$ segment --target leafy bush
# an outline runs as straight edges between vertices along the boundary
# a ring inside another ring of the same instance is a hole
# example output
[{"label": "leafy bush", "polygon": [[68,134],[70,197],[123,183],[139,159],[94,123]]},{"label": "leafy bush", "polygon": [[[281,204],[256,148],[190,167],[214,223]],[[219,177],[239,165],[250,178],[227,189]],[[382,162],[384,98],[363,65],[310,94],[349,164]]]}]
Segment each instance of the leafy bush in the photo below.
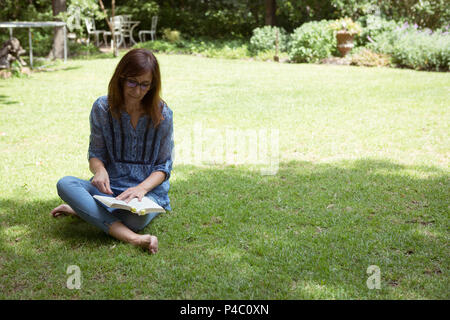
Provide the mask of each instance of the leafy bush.
[{"label": "leafy bush", "polygon": [[[199,37],[200,36],[207,36],[216,38],[229,36],[238,37],[249,37],[252,30],[261,23],[257,20],[260,16],[260,12],[264,12],[264,3],[255,4],[255,1],[248,0],[242,1],[219,0],[211,1],[185,0],[181,2],[178,0],[157,0],[155,1],[159,6],[159,14],[158,29],[171,28],[177,29],[184,35]],[[146,1],[140,1],[141,3]]]},{"label": "leafy bush", "polygon": [[163,31],[163,38],[169,41],[170,42],[178,42],[181,40],[180,33],[179,31],[170,29],[171,28],[165,28]]},{"label": "leafy bush", "polygon": [[18,77],[20,78],[25,77],[27,76],[23,73],[21,72],[22,68],[21,64],[17,61],[13,61],[11,64],[10,69],[13,77]]},{"label": "leafy bush", "polygon": [[378,1],[378,3],[381,13],[396,21],[407,21],[413,24],[417,23],[420,27],[435,29],[442,27],[450,22],[450,8],[448,0],[411,0],[407,1],[389,0]]},{"label": "leafy bush", "polygon": [[408,21],[413,24],[416,23],[422,27],[427,27],[433,29],[439,28],[447,24],[450,19],[450,7],[447,0],[405,0],[401,1],[397,0],[328,0],[341,16],[349,16],[356,20],[367,15],[376,13],[390,20],[401,21]]},{"label": "leafy bush", "polygon": [[337,42],[332,29],[330,27],[330,22],[325,20],[318,22],[309,22],[294,30],[289,43],[289,56],[292,61],[297,62],[317,62],[322,59],[329,57],[333,54],[337,54]]},{"label": "leafy bush", "polygon": [[[294,29],[309,21],[318,21],[323,20],[336,19],[341,17],[342,12],[336,9],[332,0],[276,0],[276,24],[279,26],[284,28],[288,33],[292,33]],[[264,1],[247,0],[249,3],[262,4],[260,14],[263,18],[265,13]],[[260,24],[264,21],[260,20]]]},{"label": "leafy bush", "polygon": [[[77,38],[81,38],[86,36],[87,32],[85,22],[85,18],[92,18],[102,21],[105,17],[104,13],[101,10],[96,0],[71,0],[68,6],[66,11],[62,12],[58,15],[60,19],[67,23],[67,27],[69,32],[76,34]],[[97,29],[99,26],[97,24]]]},{"label": "leafy bush", "polygon": [[375,9],[377,4],[375,3],[379,0],[329,0],[334,8],[338,12],[343,16],[348,16],[354,19],[357,19],[362,16],[372,13]]},{"label": "leafy bush", "polygon": [[395,31],[400,25],[400,23],[391,20],[387,20],[378,16],[372,15],[362,16],[358,21],[362,27],[362,32],[359,37],[355,37],[355,46],[365,46],[367,43],[377,41],[377,38],[382,34],[386,32],[390,33]]},{"label": "leafy bush", "polygon": [[[34,28],[32,31],[32,46],[33,56],[46,56],[51,51],[53,43],[53,28]],[[27,50],[27,54],[29,54],[28,39],[22,37],[21,43],[23,48]],[[41,30],[46,29],[48,30]]]},{"label": "leafy bush", "polygon": [[276,34],[278,30],[278,45],[279,51],[284,52],[287,50],[288,38],[286,31],[282,28],[275,27],[269,26],[265,26],[261,28],[257,28],[253,30],[253,34],[250,40],[249,50],[252,54],[256,54],[259,52],[274,50],[276,49]]},{"label": "leafy bush", "polygon": [[149,41],[141,43],[137,43],[134,47],[135,48],[145,48],[155,52],[174,53],[185,53],[189,54],[192,53],[185,49],[179,44],[173,43],[166,41],[161,40],[157,40],[155,41]]},{"label": "leafy bush", "polygon": [[146,48],[153,51],[158,52],[199,55],[207,57],[217,57],[233,59],[244,58],[248,57],[248,51],[246,43],[241,40],[213,40],[202,38],[188,40],[186,39],[182,39],[177,42],[171,42],[158,40],[156,41],[151,41],[143,43],[139,43],[133,47],[142,48]]},{"label": "leafy bush", "polygon": [[377,41],[369,44],[368,48],[372,49],[377,52],[391,55],[393,63],[401,67],[406,67],[418,70],[425,70],[448,71],[450,64],[450,35],[446,32],[433,32],[428,29],[418,31],[417,26],[411,28],[406,22],[403,27],[398,29],[393,32],[385,32],[378,37]]},{"label": "leafy bush", "polygon": [[79,58],[84,56],[88,56],[92,55],[99,54],[101,53],[100,49],[93,44],[92,43],[88,44],[83,44],[69,41],[68,44],[69,54],[71,58],[75,58],[73,57]]},{"label": "leafy bush", "polygon": [[203,55],[210,58],[216,58],[237,59],[245,58],[248,52],[247,48],[245,46],[239,47],[235,47],[227,46],[227,45],[219,49],[212,48],[196,54],[198,54]]},{"label": "leafy bush", "polygon": [[361,26],[358,22],[354,22],[351,18],[345,17],[346,18],[339,19],[331,23],[330,26],[334,31],[345,31],[351,33],[349,34],[357,35],[361,34],[362,30]]}]

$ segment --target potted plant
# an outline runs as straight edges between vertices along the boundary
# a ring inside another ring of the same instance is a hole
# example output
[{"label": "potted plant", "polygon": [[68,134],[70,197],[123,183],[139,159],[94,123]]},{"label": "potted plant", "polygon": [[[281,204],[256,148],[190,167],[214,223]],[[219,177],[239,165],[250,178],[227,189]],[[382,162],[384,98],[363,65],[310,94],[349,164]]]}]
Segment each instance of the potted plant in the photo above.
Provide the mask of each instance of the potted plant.
[{"label": "potted plant", "polygon": [[337,20],[331,24],[331,28],[336,31],[337,46],[343,58],[354,46],[353,41],[355,35],[359,35],[362,31],[361,26],[356,22],[355,22],[350,18],[347,17]]}]

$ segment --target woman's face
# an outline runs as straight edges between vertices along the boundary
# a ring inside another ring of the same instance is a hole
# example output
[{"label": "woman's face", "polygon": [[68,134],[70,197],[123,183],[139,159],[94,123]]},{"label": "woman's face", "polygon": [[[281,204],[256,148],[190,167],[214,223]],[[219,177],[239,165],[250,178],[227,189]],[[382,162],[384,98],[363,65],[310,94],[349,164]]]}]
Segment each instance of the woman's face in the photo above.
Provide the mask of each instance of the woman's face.
[{"label": "woman's face", "polygon": [[152,76],[150,72],[139,76],[127,77],[124,81],[124,95],[126,103],[137,103],[141,101],[145,95],[149,90],[151,86]]}]

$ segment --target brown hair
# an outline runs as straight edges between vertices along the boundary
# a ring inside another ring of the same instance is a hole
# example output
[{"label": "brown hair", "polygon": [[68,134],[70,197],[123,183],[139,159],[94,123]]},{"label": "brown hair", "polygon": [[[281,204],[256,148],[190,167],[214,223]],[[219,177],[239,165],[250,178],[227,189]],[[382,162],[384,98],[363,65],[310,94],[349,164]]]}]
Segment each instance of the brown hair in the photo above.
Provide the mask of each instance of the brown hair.
[{"label": "brown hair", "polygon": [[150,72],[152,76],[151,84],[150,88],[143,98],[142,101],[145,113],[150,117],[155,128],[157,127],[164,118],[162,112],[163,101],[160,96],[161,90],[161,79],[158,61],[151,51],[144,49],[132,49],[124,55],[118,64],[112,77],[109,83],[108,92],[108,102],[111,113],[114,118],[120,119],[120,113],[124,108],[124,78],[139,76],[144,74]]}]

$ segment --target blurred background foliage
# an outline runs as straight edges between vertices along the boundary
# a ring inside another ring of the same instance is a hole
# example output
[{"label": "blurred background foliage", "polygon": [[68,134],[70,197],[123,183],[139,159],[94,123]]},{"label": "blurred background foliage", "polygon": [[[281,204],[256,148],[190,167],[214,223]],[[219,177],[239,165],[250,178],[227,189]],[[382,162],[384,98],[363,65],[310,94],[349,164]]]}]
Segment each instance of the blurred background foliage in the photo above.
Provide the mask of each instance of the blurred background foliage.
[{"label": "blurred background foliage", "polygon": [[[336,52],[333,36],[325,32],[325,21],[332,21],[346,17],[358,22],[363,28],[363,33],[354,40],[357,47],[367,47],[373,51],[392,56],[397,65],[406,65],[420,69],[448,69],[448,24],[450,20],[450,7],[447,0],[253,0],[115,0],[116,15],[123,14],[131,15],[133,20],[141,21],[136,30],[150,30],[152,16],[158,15],[157,40],[170,40],[169,43],[155,43],[151,46],[159,46],[160,50],[165,50],[193,52],[204,47],[207,40],[215,41],[206,50],[213,55],[225,45],[216,41],[229,41],[225,47],[229,55],[238,57],[247,54],[251,56],[269,50],[274,51],[274,30],[278,30],[280,50],[288,53],[292,61],[299,62],[317,61]],[[51,0],[0,0],[0,21],[46,21],[53,20]],[[94,17],[98,30],[108,30],[104,14],[100,8],[97,0],[66,0],[67,12],[58,17],[68,23],[70,31],[80,39],[86,36],[85,17]],[[53,28],[34,28],[33,33],[33,50],[35,55],[47,55],[52,46]],[[26,48],[28,41],[28,29],[15,29],[14,34]],[[0,29],[0,42],[6,41],[10,35],[7,29]],[[72,53],[91,50],[77,48],[73,42],[69,48]],[[103,0],[108,14],[111,14],[111,0]],[[176,41],[168,39],[168,32],[177,35]],[[397,33],[399,28],[406,24],[410,28]],[[426,53],[420,53],[418,47],[426,49]],[[263,28],[269,25],[273,28]]]},{"label": "blurred background foliage", "polygon": [[[158,30],[169,28],[178,30],[183,34],[194,37],[200,36],[221,37],[239,37],[250,38],[253,29],[264,26],[268,0],[120,0],[116,0],[116,14],[131,14],[133,19],[141,21],[140,28],[149,30],[151,23],[151,18],[154,14],[159,16]],[[273,8],[276,26],[281,27],[289,33],[306,22],[335,19],[346,17],[356,20],[363,16],[374,14],[386,19],[416,24],[420,27],[434,29],[441,28],[450,21],[450,7],[447,0],[320,0],[276,0]],[[39,21],[52,20],[52,1],[46,0],[0,0],[0,21]],[[94,17],[98,20],[99,26],[105,28],[106,26],[97,0],[65,0],[68,8],[80,7],[82,15]],[[111,0],[103,0],[108,11],[111,7]]]}]

